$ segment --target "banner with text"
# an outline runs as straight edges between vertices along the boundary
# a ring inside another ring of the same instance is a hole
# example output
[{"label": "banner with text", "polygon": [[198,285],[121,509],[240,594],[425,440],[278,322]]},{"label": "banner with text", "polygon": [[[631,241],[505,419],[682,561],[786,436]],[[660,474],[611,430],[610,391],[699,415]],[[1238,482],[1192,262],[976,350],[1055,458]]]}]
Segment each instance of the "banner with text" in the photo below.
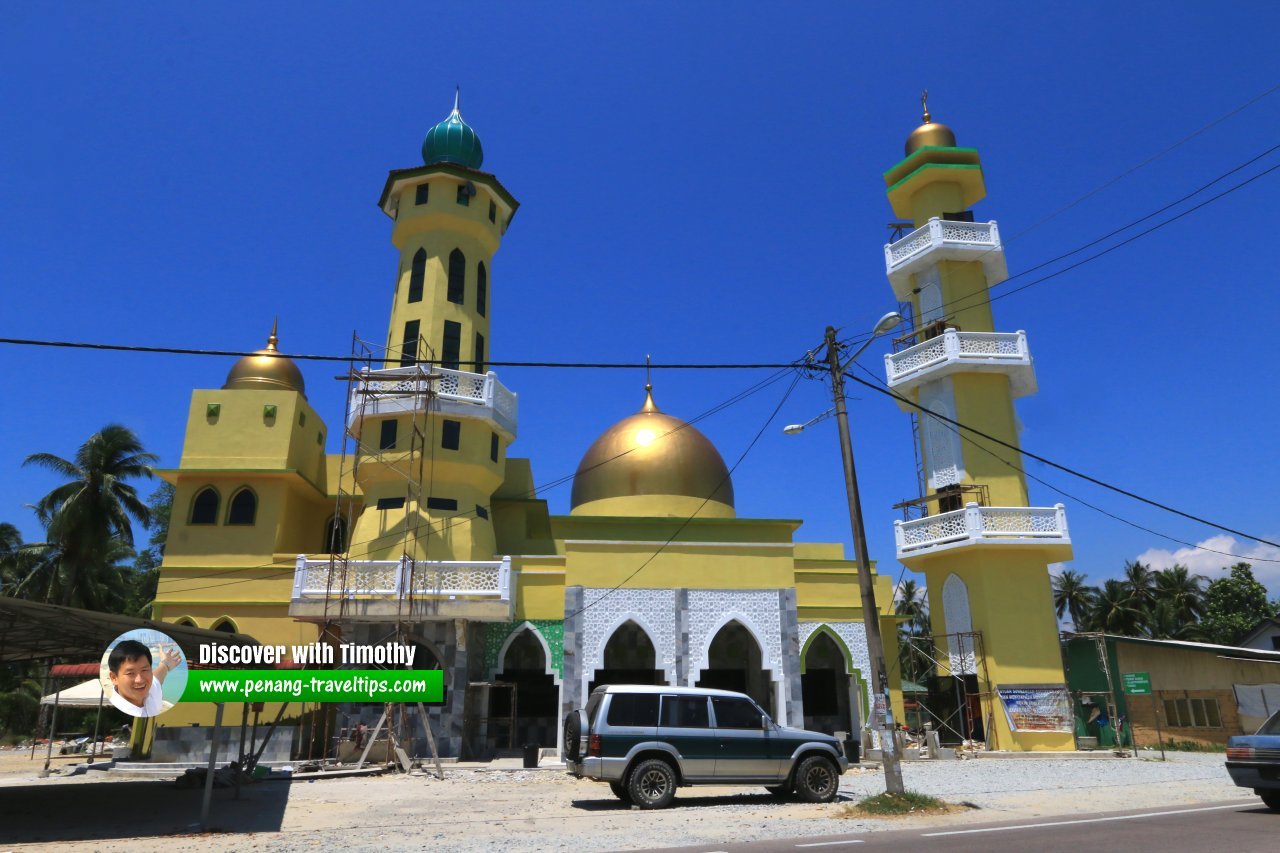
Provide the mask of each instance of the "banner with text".
[{"label": "banner with text", "polygon": [[1010,685],[996,687],[1002,702],[1011,731],[1073,732],[1073,715],[1068,691],[1065,685]]},{"label": "banner with text", "polygon": [[376,703],[392,702],[442,704],[444,696],[443,672],[439,670],[283,670],[192,670],[180,702],[304,702],[337,703],[347,702]]}]

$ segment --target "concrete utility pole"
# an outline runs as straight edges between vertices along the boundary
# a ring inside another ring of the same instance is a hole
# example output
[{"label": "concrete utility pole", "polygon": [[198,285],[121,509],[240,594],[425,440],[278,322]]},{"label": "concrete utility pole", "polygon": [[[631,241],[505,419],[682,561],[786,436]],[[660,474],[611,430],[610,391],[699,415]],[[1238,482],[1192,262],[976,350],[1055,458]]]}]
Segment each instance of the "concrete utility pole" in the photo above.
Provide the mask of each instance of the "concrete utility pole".
[{"label": "concrete utility pole", "polygon": [[[886,665],[866,542],[844,392],[843,369],[860,354],[861,349],[842,364],[834,327],[827,326],[825,339],[827,360],[830,372],[836,420],[838,425],[849,513],[854,541],[863,616],[875,694],[883,699],[885,710],[883,725],[880,729],[882,761],[887,792],[893,794],[905,793],[896,744]],[[885,322],[885,317],[878,326],[872,340]],[[873,708],[873,724],[879,725],[881,721],[876,719]]]}]

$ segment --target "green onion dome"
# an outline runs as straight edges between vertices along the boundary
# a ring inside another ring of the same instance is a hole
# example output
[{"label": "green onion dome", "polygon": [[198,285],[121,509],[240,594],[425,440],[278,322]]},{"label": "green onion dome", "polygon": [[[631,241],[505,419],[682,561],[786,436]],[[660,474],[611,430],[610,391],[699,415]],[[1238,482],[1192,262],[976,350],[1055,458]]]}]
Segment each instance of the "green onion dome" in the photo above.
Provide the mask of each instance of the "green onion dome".
[{"label": "green onion dome", "polygon": [[452,163],[473,169],[479,169],[483,161],[483,151],[480,140],[472,128],[464,122],[459,110],[458,97],[456,94],[453,110],[445,120],[436,125],[427,133],[422,146],[422,154],[425,165]]}]

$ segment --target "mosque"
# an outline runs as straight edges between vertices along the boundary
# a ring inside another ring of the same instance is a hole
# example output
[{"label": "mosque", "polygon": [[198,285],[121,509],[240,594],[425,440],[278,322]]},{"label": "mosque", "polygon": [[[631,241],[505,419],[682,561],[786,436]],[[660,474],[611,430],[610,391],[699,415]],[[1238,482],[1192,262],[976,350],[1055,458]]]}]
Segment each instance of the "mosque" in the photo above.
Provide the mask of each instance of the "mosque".
[{"label": "mosque", "polygon": [[[492,262],[520,204],[493,173],[484,172],[482,144],[455,104],[453,111],[425,135],[420,166],[390,171],[379,199],[399,255],[387,337],[359,346],[341,422],[341,453],[328,453],[331,426],[309,403],[302,371],[284,354],[274,327],[265,348],[236,362],[220,388],[193,391],[180,465],[161,474],[176,488],[155,613],[163,620],[249,634],[264,643],[382,643],[393,637],[418,645],[414,667],[444,670],[446,701],[428,712],[441,755],[479,759],[529,743],[556,748],[561,721],[597,684],[636,683],[721,687],[748,692],[779,722],[826,731],[858,732],[868,726],[870,673],[864,622],[879,618],[889,661],[897,656],[890,578],[874,577],[879,614],[861,612],[856,565],[838,544],[797,542],[798,519],[737,517],[731,475],[716,447],[692,425],[660,409],[661,390],[638,388],[635,413],[596,413],[602,432],[586,448],[573,481],[569,515],[553,515],[536,490],[531,460],[508,455],[518,435],[518,398],[488,366],[491,309],[500,304],[501,283],[491,279]],[[991,331],[990,306],[969,307],[931,334],[944,305],[995,283],[1004,264],[995,223],[951,222],[984,194],[978,156],[927,118],[887,177],[892,208],[918,227],[886,250],[890,282],[920,320],[920,339],[887,358],[891,388],[1016,441],[1011,399],[1035,386],[1022,332],[1011,344]],[[1065,525],[1023,537],[1018,524],[1043,524],[1043,511],[1026,508],[1025,482],[977,457],[930,421],[920,433],[929,479],[921,518],[898,523],[898,559],[927,573],[937,634],[986,631],[985,646],[952,648],[957,671],[1001,679],[1062,685],[1045,565],[1070,550]],[[372,726],[383,705],[289,708],[318,755],[359,721]],[[181,704],[158,720],[157,745],[213,718],[209,706]],[[1000,721],[989,689],[983,707],[1012,748],[1069,748],[1060,737],[1021,738]],[[897,667],[891,667],[892,706],[899,721],[903,710]],[[412,707],[397,719],[406,730],[421,732]]]}]

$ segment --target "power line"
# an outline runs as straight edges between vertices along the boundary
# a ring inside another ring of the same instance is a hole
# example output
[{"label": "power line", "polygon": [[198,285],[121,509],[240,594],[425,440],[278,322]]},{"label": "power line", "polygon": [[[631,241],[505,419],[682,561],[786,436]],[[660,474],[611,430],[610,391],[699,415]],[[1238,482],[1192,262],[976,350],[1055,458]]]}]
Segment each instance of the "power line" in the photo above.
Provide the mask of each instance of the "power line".
[{"label": "power line", "polygon": [[1199,136],[1212,128],[1280,90],[1280,84],[1276,84],[1243,104],[1217,118],[1162,150],[1054,211],[1025,229],[1012,236],[1007,242],[1011,243],[1092,197],[1107,189],[1133,173],[1162,158],[1184,144]]},{"label": "power line", "polygon": [[[1138,225],[1198,195],[1222,180],[1280,149],[1279,144],[1230,169],[1182,197],[1078,247],[1008,277],[984,291],[966,295],[942,304],[935,310],[939,312],[948,311],[947,317],[953,317],[958,306],[964,305],[964,310],[988,304],[1050,280],[1100,258],[1120,248],[1159,230],[1279,169],[1280,164],[1271,167],[1159,223],[1101,251],[1004,293],[992,296],[991,291],[1039,269],[1065,259]],[[977,261],[996,249],[991,249],[978,256]],[[963,304],[977,299],[971,306]]]},{"label": "power line", "polygon": [[[511,361],[485,361],[484,365],[492,367],[578,369],[660,369],[703,370],[726,369],[785,369],[795,367],[794,363],[667,363]],[[141,353],[233,357],[255,356],[262,353],[251,351],[188,348],[118,344],[3,337],[0,343],[8,345]],[[351,356],[282,353],[277,357],[300,361],[310,361],[351,363],[356,360]],[[444,366],[441,360],[414,359],[400,366],[424,365]],[[477,362],[460,361],[455,364],[475,366]],[[398,361],[399,357],[391,357],[389,361]]]},{"label": "power line", "polygon": [[[1057,277],[1151,234],[1279,169],[1277,164],[1170,218],[1080,261],[997,296],[990,296],[988,291],[981,294],[972,294],[942,305],[939,310],[958,305],[976,297],[981,300],[972,307],[993,302]],[[494,367],[575,369],[672,369],[695,370],[736,369],[783,369],[795,364],[749,362],[739,363],[666,363],[511,361],[486,361],[486,365]],[[9,345],[157,354],[239,357],[258,355],[255,351],[170,347],[2,337],[0,343]],[[1013,275],[991,288],[1000,287],[1020,277],[1076,254],[1137,225],[1199,194],[1215,184],[1280,148],[1276,145],[1222,174],[1183,197],[1085,244]],[[311,361],[353,363],[353,357],[321,354],[282,354],[278,356],[298,361]],[[415,359],[401,366],[416,364],[443,366],[440,360]],[[458,361],[459,365],[478,366],[477,362]]]},{"label": "power line", "polygon": [[1112,484],[1011,444],[968,425],[924,407],[890,389],[886,389],[846,372],[844,376],[857,383],[906,404],[928,416],[972,433],[1005,448],[1103,488],[1165,511],[1225,532],[1264,544],[1280,548],[1280,544],[1224,525],[1187,512]]},{"label": "power line", "polygon": [[[940,307],[947,308],[975,298],[979,300],[969,308],[991,303],[1058,277],[1151,234],[1229,195],[1280,168],[1277,164],[1163,221],[1103,250],[1053,272],[1011,290],[992,296],[989,291],[1010,281],[1012,277],[980,294],[969,294]],[[1149,214],[1111,233],[1119,233],[1154,215]],[[1218,178],[1188,196],[1194,196],[1222,178]],[[1064,258],[1081,251],[1083,247],[1059,257]],[[1100,241],[1093,241],[1092,246]]]},{"label": "power line", "polygon": [[[939,305],[937,312],[952,309],[947,317],[953,317],[957,307],[971,300],[979,300],[965,309],[988,304],[1062,275],[1152,233],[1185,216],[1244,187],[1280,167],[1273,167],[1246,180],[1201,203],[1119,243],[1069,266],[999,295],[990,296],[991,291],[1045,267],[1066,259],[1134,227],[1193,198],[1226,178],[1244,169],[1280,149],[1280,145],[1276,145],[1219,175],[1186,195],[1105,234],[1048,260],[1036,264],[1009,276],[986,291],[966,295]],[[839,341],[842,346],[861,343],[871,337],[864,332]],[[979,261],[996,249],[992,248],[973,259]],[[1017,238],[1012,238],[1001,245],[1007,245]]]},{"label": "power line", "polygon": [[[1123,517],[1083,499],[1043,479],[964,434],[960,429],[950,423],[940,421],[942,425],[958,436],[964,441],[1014,470],[1072,501],[1121,523],[1150,534],[1193,549],[1239,559],[1251,559],[1260,562],[1275,562],[1280,563],[1280,559],[1272,559],[1257,557],[1248,557],[1198,545],[1158,531]],[[883,386],[883,380],[861,364],[856,365]]]}]

